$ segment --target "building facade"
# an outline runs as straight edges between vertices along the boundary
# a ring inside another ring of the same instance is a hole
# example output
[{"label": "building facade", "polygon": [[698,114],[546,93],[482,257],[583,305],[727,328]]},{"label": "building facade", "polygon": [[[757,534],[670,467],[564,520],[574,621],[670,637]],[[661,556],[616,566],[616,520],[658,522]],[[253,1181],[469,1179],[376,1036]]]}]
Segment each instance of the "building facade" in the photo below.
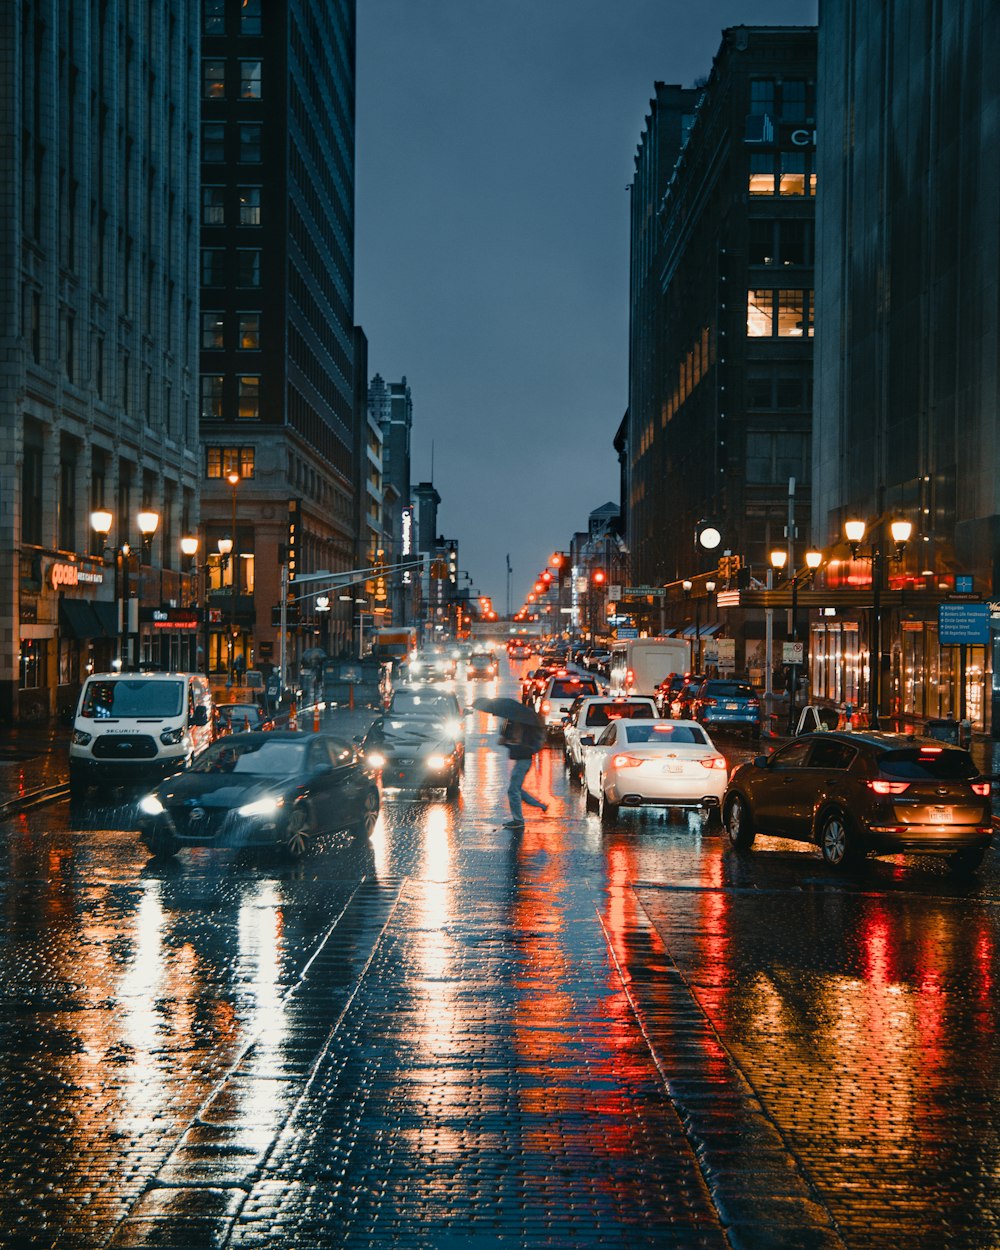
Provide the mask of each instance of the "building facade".
[{"label": "building facade", "polygon": [[[1000,475],[997,470],[1000,429],[1000,235],[997,230],[1000,170],[995,154],[1000,82],[994,68],[1000,49],[1000,10],[988,0],[915,0],[906,6],[868,5],[859,0],[822,0],[820,30],[821,154],[817,260],[818,322],[813,470],[815,538],[823,547],[838,542],[844,521],[857,515],[879,535],[887,518],[899,516],[913,522],[914,537],[887,577],[888,605],[882,629],[883,707],[917,717],[967,713],[977,726],[989,723],[995,640],[968,645],[963,678],[960,647],[939,645],[936,601],[957,590],[956,577],[971,578],[972,592],[991,599],[1000,585]],[[823,697],[865,703],[872,649],[870,613],[860,612],[854,619],[813,625],[814,687]],[[871,564],[843,564],[830,584],[871,585]]]},{"label": "building facade", "polygon": [[[764,569],[770,547],[785,544],[790,479],[796,479],[796,526],[808,533],[812,391],[816,31],[806,27],[728,28],[692,115],[693,95],[678,88],[659,88],[637,155],[632,195],[631,363],[627,435],[617,441],[628,452],[627,537],[633,582],[643,585],[676,585],[715,567],[721,551],[736,553],[745,567]],[[749,617],[734,617],[731,628],[739,635],[741,668],[763,625]],[[695,542],[699,524],[709,518],[723,535],[722,550],[707,552]]]},{"label": "building facade", "polygon": [[[355,0],[293,0],[277,6],[258,0],[204,0],[199,88],[201,100],[200,271],[202,567],[209,616],[207,670],[221,682],[244,668],[274,665],[282,652],[275,610],[281,598],[280,569],[287,564],[294,596],[294,578],[323,569],[339,573],[353,568],[356,554],[356,426],[353,299],[354,210]],[[316,614],[317,587],[296,596],[284,649],[293,678],[303,652],[319,644],[335,653],[350,645],[352,621],[335,596],[328,621]],[[233,541],[230,557],[219,556],[218,539]]]},{"label": "building facade", "polygon": [[[0,122],[6,139],[0,153],[0,551],[0,719],[42,720],[71,706],[86,672],[142,662],[188,668],[195,659],[198,622],[179,538],[194,531],[198,519],[196,338],[197,86],[187,71],[197,58],[200,5],[192,0],[140,7],[115,0],[99,5],[69,5],[50,0],[12,0],[0,8]],[[140,541],[139,512],[157,518],[150,543]],[[106,533],[94,532],[89,519],[95,510],[107,513]]]},{"label": "building facade", "polygon": [[[405,375],[397,382],[388,382],[376,373],[369,384],[368,399],[369,418],[381,429],[383,501],[383,544],[388,564],[403,563],[413,559],[417,552],[417,516],[411,484],[411,445],[413,414],[412,396]],[[387,605],[390,609],[389,618],[395,624],[409,624],[415,622],[420,596],[420,578],[414,573],[404,573],[389,580]]]}]

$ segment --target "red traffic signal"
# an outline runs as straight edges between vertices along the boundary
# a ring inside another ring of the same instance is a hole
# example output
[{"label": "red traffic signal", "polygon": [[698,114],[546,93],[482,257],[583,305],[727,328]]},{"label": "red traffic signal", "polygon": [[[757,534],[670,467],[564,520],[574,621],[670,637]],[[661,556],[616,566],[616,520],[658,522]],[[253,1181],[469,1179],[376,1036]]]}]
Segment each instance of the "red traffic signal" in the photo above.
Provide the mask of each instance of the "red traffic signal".
[{"label": "red traffic signal", "polygon": [[592,580],[595,585],[603,585],[606,581],[606,575],[604,571],[599,568],[592,573]]}]

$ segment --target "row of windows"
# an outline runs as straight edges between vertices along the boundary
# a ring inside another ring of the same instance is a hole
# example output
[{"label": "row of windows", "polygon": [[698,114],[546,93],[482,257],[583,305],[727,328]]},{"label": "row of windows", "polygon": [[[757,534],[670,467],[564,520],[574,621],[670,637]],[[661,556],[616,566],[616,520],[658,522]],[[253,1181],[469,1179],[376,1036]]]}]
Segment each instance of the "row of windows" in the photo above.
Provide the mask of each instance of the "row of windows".
[{"label": "row of windows", "polygon": [[[223,248],[204,248],[201,252],[201,285],[207,287],[224,287],[228,286],[226,265],[227,251]],[[261,283],[261,249],[251,249],[239,248],[235,250],[236,256],[236,287],[251,289],[259,288]]]},{"label": "row of windows", "polygon": [[777,151],[751,154],[749,160],[748,193],[753,197],[794,196],[815,196],[816,189],[815,153],[802,151]]},{"label": "row of windows", "polygon": [[[262,162],[262,143],[263,125],[259,123],[241,123],[232,128],[236,136],[237,148],[235,155],[238,163],[249,164],[257,164]],[[226,150],[227,126],[222,122],[203,122],[201,129],[202,146],[201,151],[201,160],[205,163],[228,163],[228,155]]]},{"label": "row of windows", "polygon": [[[201,346],[203,350],[228,350],[230,345],[228,341],[230,320],[225,313],[218,311],[206,311],[201,313]],[[239,312],[235,314],[236,350],[245,351],[257,351],[261,349],[261,314],[257,312]]]},{"label": "row of windows", "polygon": [[235,223],[241,226],[258,227],[262,225],[261,210],[262,186],[242,186],[235,188],[235,205],[228,205],[231,189],[221,185],[203,185],[201,200],[202,204],[201,221],[202,226],[225,226],[227,222],[227,210],[229,214],[235,213]]},{"label": "row of windows", "polygon": [[787,121],[802,121],[816,117],[816,97],[815,84],[812,80],[794,79],[753,78],[750,85],[750,114],[756,116],[768,115]]},{"label": "row of windows", "polygon": [[206,477],[210,479],[225,479],[230,473],[235,472],[243,479],[255,477],[255,448],[251,446],[206,446]]},{"label": "row of windows", "polygon": [[[226,380],[225,375],[200,375],[201,417],[205,420],[226,420],[228,415],[227,409]],[[260,420],[260,375],[236,375],[236,416],[243,420]]]},{"label": "row of windows", "polygon": [[812,317],[813,309],[813,290],[752,289],[748,292],[747,313],[747,335],[752,338],[771,337],[812,337],[814,332]]},{"label": "row of windows", "polygon": [[[262,0],[238,0],[236,7],[238,19],[238,27],[235,33],[242,37],[262,35]],[[226,0],[203,0],[203,34],[210,36],[224,36],[226,32]]]},{"label": "row of windows", "polygon": [[770,368],[755,366],[748,370],[746,381],[746,406],[748,410],[811,410],[813,383],[811,374],[804,374],[800,371],[784,367]]},{"label": "row of windows", "polygon": [[748,262],[752,265],[778,266],[783,265],[813,266],[814,260],[814,229],[812,221],[799,218],[789,218],[781,220],[751,219],[749,223],[748,252]]},{"label": "row of windows", "polygon": [[[227,63],[225,58],[203,58],[202,63],[202,98],[207,99],[222,99],[226,97],[226,77]],[[239,74],[239,100],[262,100],[262,63],[260,59],[239,59],[237,63]]]},{"label": "row of windows", "polygon": [[808,434],[801,432],[767,431],[747,431],[745,479],[750,484],[772,484],[786,482],[793,477],[799,482],[807,482],[811,480],[810,440]]}]

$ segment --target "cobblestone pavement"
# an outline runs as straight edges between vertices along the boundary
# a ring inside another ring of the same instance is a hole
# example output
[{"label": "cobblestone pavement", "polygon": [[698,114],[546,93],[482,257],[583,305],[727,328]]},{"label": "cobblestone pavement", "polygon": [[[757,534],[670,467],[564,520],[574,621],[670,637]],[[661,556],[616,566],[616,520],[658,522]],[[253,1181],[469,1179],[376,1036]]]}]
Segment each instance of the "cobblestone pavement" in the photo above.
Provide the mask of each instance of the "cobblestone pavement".
[{"label": "cobblestone pavement", "polygon": [[[188,850],[166,867],[150,865],[131,831],[127,796],[79,809],[63,802],[0,823],[0,1194],[0,1247],[600,1247],[988,1247],[1000,1243],[997,999],[999,878],[991,861],[977,884],[959,884],[936,862],[873,860],[849,877],[833,876],[809,849],[761,837],[751,856],[733,856],[698,823],[628,813],[609,831],[584,810],[554,748],[541,754],[528,785],[551,804],[520,836],[502,828],[507,763],[486,717],[470,717],[469,760],[459,805],[391,797],[371,841],[332,837],[303,862]],[[0,763],[0,782],[17,770],[21,787],[59,782],[59,749]],[[354,733],[365,717],[333,722]]]}]

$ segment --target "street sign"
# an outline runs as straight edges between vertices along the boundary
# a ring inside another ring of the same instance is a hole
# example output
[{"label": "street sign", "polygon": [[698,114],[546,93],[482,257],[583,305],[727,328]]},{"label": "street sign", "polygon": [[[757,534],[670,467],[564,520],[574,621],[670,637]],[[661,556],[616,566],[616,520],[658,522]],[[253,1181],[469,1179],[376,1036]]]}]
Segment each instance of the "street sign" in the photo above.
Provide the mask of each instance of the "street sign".
[{"label": "street sign", "polygon": [[989,605],[985,603],[959,602],[940,603],[938,609],[939,618],[938,622],[939,640],[940,645],[961,645],[974,644],[985,645],[990,640],[990,612]]},{"label": "street sign", "polygon": [[616,600],[622,597],[622,588],[620,584],[609,584],[607,588],[608,597],[613,600]]},{"label": "street sign", "polygon": [[633,639],[638,638],[638,629],[630,627],[619,627],[616,631],[616,637],[619,639]]},{"label": "street sign", "polygon": [[959,575],[955,574],[955,591],[964,594],[971,594],[974,589],[974,579],[972,575]]},{"label": "street sign", "polygon": [[720,670],[731,671],[735,669],[735,638],[717,638],[714,643],[718,658],[717,662]]},{"label": "street sign", "polygon": [[782,647],[782,662],[786,664],[802,664],[804,660],[804,643],[800,641],[796,642],[783,642]]},{"label": "street sign", "polygon": [[665,597],[666,592],[663,587],[647,586],[641,586],[627,587],[623,588],[622,597],[628,598],[633,597],[644,597],[648,596],[659,597]]}]

